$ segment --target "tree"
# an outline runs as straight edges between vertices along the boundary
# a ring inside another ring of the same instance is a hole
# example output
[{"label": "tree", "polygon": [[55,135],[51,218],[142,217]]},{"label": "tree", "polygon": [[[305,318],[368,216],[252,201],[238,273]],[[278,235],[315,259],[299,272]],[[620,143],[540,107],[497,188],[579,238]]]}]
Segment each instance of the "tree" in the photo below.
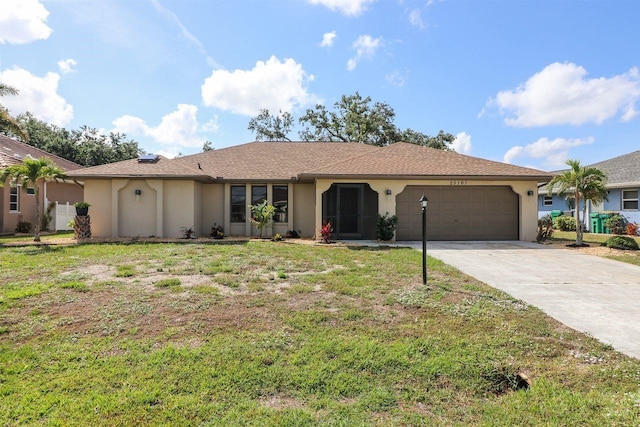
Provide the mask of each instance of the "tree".
[{"label": "tree", "polygon": [[21,184],[24,191],[30,186],[34,188],[35,208],[34,242],[40,242],[40,207],[38,182],[40,181],[64,179],[66,176],[63,171],[53,164],[51,160],[43,157],[39,159],[24,159],[22,164],[12,165],[5,168],[0,176],[0,185],[3,186],[7,180],[13,180],[16,184]]},{"label": "tree", "polygon": [[202,151],[205,152],[214,150],[213,143],[210,141],[206,141],[203,145]]},{"label": "tree", "polygon": [[[18,121],[11,116],[6,108],[0,105],[0,130],[9,134],[12,134],[18,137],[24,141],[29,141],[29,134],[23,129],[21,127]],[[0,83],[0,96],[13,95],[17,95],[18,91],[13,87]]]},{"label": "tree", "polygon": [[110,132],[108,136],[100,134],[98,130],[84,125],[78,130],[68,130],[42,121],[34,117],[30,112],[18,116],[18,120],[23,128],[27,130],[30,136],[28,144],[40,149],[84,166],[94,166],[138,157],[142,152],[136,141],[127,139],[126,134]]},{"label": "tree", "polygon": [[280,110],[278,115],[271,115],[268,109],[262,109],[259,115],[253,118],[249,122],[248,129],[256,134],[256,141],[291,141],[287,136],[291,130],[291,127],[293,123],[293,116],[288,112],[283,112]]},{"label": "tree", "polygon": [[[576,233],[576,246],[583,246],[583,232],[588,200],[596,204],[598,204],[607,199],[607,194],[606,185],[607,177],[605,172],[595,167],[581,167],[579,160],[567,160],[566,163],[570,168],[560,174],[555,176],[547,185],[547,190],[551,195],[553,190],[557,185],[557,193],[560,195],[567,193],[574,199],[575,203]],[[580,210],[581,202],[583,203],[582,210],[582,220],[580,217]]]},{"label": "tree", "polygon": [[[373,103],[370,97],[363,98],[357,91],[354,95],[342,96],[340,100],[334,104],[334,110],[329,110],[324,105],[318,104],[312,109],[307,109],[305,114],[298,120],[303,129],[299,133],[300,139],[304,141],[329,142],[358,142],[378,146],[384,146],[401,141],[444,150],[451,150],[450,145],[455,138],[452,134],[441,131],[434,137],[409,129],[402,131],[394,124],[395,112],[388,104],[377,102]],[[268,110],[262,110],[259,115],[250,120],[248,129],[256,133],[256,140],[279,141],[290,141],[288,135],[293,124],[293,117],[288,113],[280,113],[276,116],[270,114]]]},{"label": "tree", "polygon": [[376,102],[372,106],[370,97],[363,98],[357,91],[354,95],[347,96],[343,95],[340,100],[334,104],[334,111],[328,111],[325,106],[319,104],[313,109],[308,109],[299,121],[305,128],[300,134],[302,141],[357,142],[379,146],[384,146],[398,141],[398,130],[393,122],[396,113],[388,104]]},{"label": "tree", "polygon": [[275,206],[268,204],[266,200],[256,205],[250,205],[251,213],[251,222],[259,229],[260,233],[260,238],[262,238],[264,229],[271,225],[272,221],[276,211]]},{"label": "tree", "polygon": [[411,129],[407,129],[400,134],[400,141],[447,151],[454,151],[449,145],[455,140],[455,136],[450,133],[446,133],[441,129],[436,137],[432,137]]}]

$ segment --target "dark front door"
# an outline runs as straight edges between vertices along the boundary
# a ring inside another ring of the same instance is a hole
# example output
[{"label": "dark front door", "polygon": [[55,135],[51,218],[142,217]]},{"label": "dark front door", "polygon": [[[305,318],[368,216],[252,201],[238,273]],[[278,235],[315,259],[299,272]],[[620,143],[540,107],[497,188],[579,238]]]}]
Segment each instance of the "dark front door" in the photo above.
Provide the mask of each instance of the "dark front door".
[{"label": "dark front door", "polygon": [[331,236],[336,239],[374,239],[376,235],[376,224],[378,208],[378,194],[370,188],[369,184],[359,183],[351,184],[334,184],[323,195],[323,224],[330,221],[334,231]]}]

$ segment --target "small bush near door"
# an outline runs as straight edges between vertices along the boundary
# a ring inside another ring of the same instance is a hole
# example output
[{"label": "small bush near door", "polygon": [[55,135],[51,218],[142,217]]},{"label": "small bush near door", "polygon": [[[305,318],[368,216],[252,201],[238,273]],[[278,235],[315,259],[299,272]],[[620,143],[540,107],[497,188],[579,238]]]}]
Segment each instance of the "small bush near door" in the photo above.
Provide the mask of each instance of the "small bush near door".
[{"label": "small bush near door", "polygon": [[387,212],[384,216],[378,214],[377,225],[377,238],[382,241],[388,241],[393,239],[395,233],[395,229],[397,224],[397,216],[395,215],[390,216]]}]

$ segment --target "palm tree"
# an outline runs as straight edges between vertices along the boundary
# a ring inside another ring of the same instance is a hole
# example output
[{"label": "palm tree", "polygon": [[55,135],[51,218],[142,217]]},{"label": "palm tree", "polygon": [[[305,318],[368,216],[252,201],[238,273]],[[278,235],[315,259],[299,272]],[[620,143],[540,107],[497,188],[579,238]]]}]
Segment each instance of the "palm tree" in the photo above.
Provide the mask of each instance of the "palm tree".
[{"label": "palm tree", "polygon": [[[0,105],[0,130],[7,131],[14,134],[26,142],[30,139],[26,131],[22,129],[19,123],[14,118],[10,116],[8,110]],[[13,95],[17,95],[18,91],[14,88],[10,86],[0,83],[0,96]]]},{"label": "palm tree", "polygon": [[22,164],[11,165],[5,168],[0,175],[0,186],[4,186],[8,179],[22,186],[25,191],[29,186],[33,186],[35,199],[35,213],[34,242],[40,242],[40,207],[38,181],[55,180],[67,178],[64,172],[55,165],[50,159],[43,157],[39,159],[24,159]]},{"label": "palm tree", "polygon": [[[558,194],[568,193],[575,201],[576,235],[576,246],[583,246],[583,224],[586,214],[588,200],[597,205],[607,199],[607,194],[606,185],[607,177],[605,172],[595,167],[581,167],[579,160],[567,160],[566,164],[571,168],[556,176],[547,184],[547,190],[551,195],[554,186],[557,186]],[[580,217],[580,205],[581,201],[583,202],[582,211],[582,221]]]}]

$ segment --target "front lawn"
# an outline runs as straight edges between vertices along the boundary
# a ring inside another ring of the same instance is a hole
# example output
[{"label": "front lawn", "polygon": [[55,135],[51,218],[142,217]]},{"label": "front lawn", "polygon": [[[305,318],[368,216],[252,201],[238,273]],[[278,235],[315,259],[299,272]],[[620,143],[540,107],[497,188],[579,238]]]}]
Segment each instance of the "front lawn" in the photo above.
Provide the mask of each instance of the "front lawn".
[{"label": "front lawn", "polygon": [[[588,253],[631,264],[640,265],[640,251],[618,250],[613,249],[609,250],[602,249],[604,250],[601,252],[588,251]],[[583,242],[594,248],[602,247],[605,241],[615,235],[607,234],[585,233],[583,235]],[[567,244],[574,243],[576,239],[576,232],[566,232],[555,230],[550,240],[551,242],[560,243],[566,242]],[[640,246],[640,236],[635,236],[634,238]]]},{"label": "front lawn", "polygon": [[421,286],[421,253],[412,249],[347,247],[338,245],[296,244],[254,241],[229,244],[183,243],[146,243],[5,247],[0,248],[0,424],[103,425],[598,425],[638,425],[640,421],[640,361],[628,358],[593,339],[568,329],[539,311],[430,258],[428,287]]}]

